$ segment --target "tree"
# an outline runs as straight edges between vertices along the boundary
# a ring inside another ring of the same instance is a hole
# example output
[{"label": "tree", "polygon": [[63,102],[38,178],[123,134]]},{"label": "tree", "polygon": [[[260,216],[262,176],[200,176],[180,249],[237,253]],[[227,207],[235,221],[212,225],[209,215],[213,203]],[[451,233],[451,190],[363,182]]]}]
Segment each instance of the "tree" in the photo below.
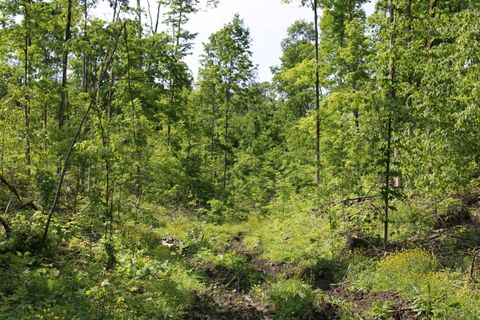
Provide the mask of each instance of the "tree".
[{"label": "tree", "polygon": [[210,36],[209,41],[205,46],[205,52],[202,57],[200,75],[203,85],[218,85],[217,89],[223,97],[223,111],[224,115],[223,130],[223,140],[222,144],[223,152],[223,193],[227,188],[229,157],[231,150],[231,143],[229,135],[230,117],[235,105],[235,94],[240,92],[253,79],[254,73],[254,68],[251,61],[250,40],[249,32],[237,13],[229,24],[226,25],[220,30]]},{"label": "tree", "polygon": [[67,11],[66,18],[65,35],[63,45],[62,70],[61,100],[58,115],[58,121],[60,130],[64,126],[65,118],[68,107],[67,79],[68,63],[69,50],[68,49],[69,44],[72,34],[71,30],[72,26],[72,9],[73,5],[72,0],[67,0]]},{"label": "tree", "polygon": [[[315,33],[314,35],[315,49],[315,109],[315,128],[316,126],[315,135],[315,148],[316,152],[315,153],[316,159],[315,163],[316,171],[316,181],[317,187],[320,183],[320,171],[321,167],[320,152],[320,130],[321,126],[320,111],[320,78],[319,63],[320,59],[319,54],[319,31],[318,33],[319,19],[318,11],[319,9],[319,0],[302,0],[301,4],[305,6],[308,5],[311,7],[314,16],[313,20]],[[287,0],[284,2],[292,2]]]}]

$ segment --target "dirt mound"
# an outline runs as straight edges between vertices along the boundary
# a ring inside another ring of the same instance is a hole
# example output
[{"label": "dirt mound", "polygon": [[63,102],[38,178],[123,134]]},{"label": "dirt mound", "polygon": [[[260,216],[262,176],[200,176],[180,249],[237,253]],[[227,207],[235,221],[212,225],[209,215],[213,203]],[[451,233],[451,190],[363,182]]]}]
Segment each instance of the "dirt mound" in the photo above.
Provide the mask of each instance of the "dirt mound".
[{"label": "dirt mound", "polygon": [[195,320],[214,320],[218,319],[247,320],[268,320],[273,319],[273,315],[271,311],[268,307],[256,301],[248,294],[242,294],[238,292],[228,292],[224,291],[220,293],[213,292],[203,295],[197,297],[197,300],[193,308],[185,315],[184,319]]},{"label": "dirt mound", "polygon": [[332,297],[352,303],[355,309],[355,313],[359,315],[368,311],[375,302],[379,301],[383,303],[389,303],[391,307],[389,312],[392,319],[406,320],[411,319],[417,319],[416,314],[412,309],[408,301],[402,298],[396,293],[391,291],[369,292],[350,290],[347,286],[343,285],[332,290],[331,295]]},{"label": "dirt mound", "polygon": [[246,248],[244,243],[243,242],[244,237],[245,239],[246,233],[244,232],[239,232],[237,235],[233,236],[229,239],[227,243],[224,247],[220,249],[220,252],[224,253],[233,251],[237,253],[238,255],[243,256],[247,258],[247,260],[251,260],[253,256]]},{"label": "dirt mound", "polygon": [[260,258],[256,258],[251,261],[252,266],[258,270],[268,275],[273,277],[280,276],[291,277],[298,273],[298,269],[295,265],[286,263],[277,262],[273,262],[265,259]]}]

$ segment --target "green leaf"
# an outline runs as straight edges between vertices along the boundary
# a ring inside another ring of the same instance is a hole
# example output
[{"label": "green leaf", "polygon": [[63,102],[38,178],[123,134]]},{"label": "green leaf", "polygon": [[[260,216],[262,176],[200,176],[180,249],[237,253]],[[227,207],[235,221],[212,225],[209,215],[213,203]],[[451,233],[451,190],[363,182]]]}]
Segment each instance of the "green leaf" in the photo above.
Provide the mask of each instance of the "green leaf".
[{"label": "green leaf", "polygon": [[47,289],[48,287],[49,291],[52,291],[55,285],[56,281],[57,280],[52,279],[48,279],[47,282]]}]

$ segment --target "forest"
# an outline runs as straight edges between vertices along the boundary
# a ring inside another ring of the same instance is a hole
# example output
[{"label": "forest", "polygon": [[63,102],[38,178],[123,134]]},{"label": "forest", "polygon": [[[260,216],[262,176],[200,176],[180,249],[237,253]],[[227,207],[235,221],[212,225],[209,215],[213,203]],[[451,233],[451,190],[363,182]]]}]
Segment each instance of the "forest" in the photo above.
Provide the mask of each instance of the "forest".
[{"label": "forest", "polygon": [[[282,44],[280,62],[271,68],[273,80],[259,82],[253,56],[250,28],[238,14],[205,41],[198,70],[190,70],[184,59],[191,54],[197,30],[188,30],[187,24],[198,11],[211,9],[226,0],[107,0],[108,18],[95,13],[101,0],[0,0],[0,319],[422,319],[480,319],[480,0],[349,0],[289,0],[283,2],[308,8],[312,17],[292,23]],[[365,5],[375,5],[373,13],[366,15]]]}]

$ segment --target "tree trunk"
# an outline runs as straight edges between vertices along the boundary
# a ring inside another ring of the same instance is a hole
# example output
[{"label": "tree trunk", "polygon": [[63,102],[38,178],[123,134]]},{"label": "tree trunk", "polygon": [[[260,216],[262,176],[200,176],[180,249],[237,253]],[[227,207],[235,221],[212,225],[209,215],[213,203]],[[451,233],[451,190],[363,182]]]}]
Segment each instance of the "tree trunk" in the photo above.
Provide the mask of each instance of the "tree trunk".
[{"label": "tree trunk", "polygon": [[71,32],[72,10],[72,0],[68,0],[67,9],[67,19],[66,23],[65,36],[63,46],[64,46],[63,50],[64,50],[63,54],[62,63],[62,78],[61,95],[61,99],[58,118],[59,124],[59,129],[63,128],[65,121],[66,114],[68,106],[67,80],[68,62],[68,56],[69,52],[68,47],[68,43],[71,37]]},{"label": "tree trunk", "polygon": [[[429,0],[429,17],[430,19],[434,17],[435,14],[434,11],[437,5],[437,0]],[[429,52],[432,49],[433,45],[433,41],[431,37],[429,37],[427,41],[428,41],[428,44],[427,44]]]},{"label": "tree trunk", "polygon": [[[83,52],[82,71],[83,92],[88,92],[89,74],[88,76],[89,64],[89,60],[88,51],[86,47]],[[87,0],[84,0],[83,6],[84,14],[84,32],[83,36],[86,44],[87,42],[88,44],[88,36],[87,32],[88,24],[88,4]]]},{"label": "tree trunk", "polygon": [[139,28],[139,39],[141,39],[142,35],[142,10],[140,0],[137,0],[137,9]]},{"label": "tree trunk", "polygon": [[315,31],[315,93],[316,127],[316,181],[317,187],[320,183],[320,165],[321,167],[320,158],[320,82],[318,66],[319,62],[319,43],[318,20],[318,7],[317,0],[313,0],[314,21]]},{"label": "tree trunk", "polygon": [[[392,110],[394,109],[392,105],[395,101],[396,97],[396,88],[395,90],[396,80],[395,76],[396,68],[396,61],[394,56],[392,55],[389,65],[390,87],[388,94],[388,102],[390,105],[387,111],[388,115],[387,134],[386,163],[385,172],[384,201],[385,205],[384,212],[384,246],[386,247],[388,243],[389,216],[390,202],[389,204],[390,196],[391,161],[392,145]],[[393,55],[393,51],[395,44],[396,23],[395,18],[395,7],[392,0],[389,0],[389,23],[391,28],[390,43],[389,45]]]},{"label": "tree trunk", "polygon": [[32,2],[29,0],[25,5],[24,21],[25,35],[24,58],[24,87],[25,93],[24,98],[25,100],[23,104],[24,113],[25,129],[25,153],[27,169],[27,174],[30,175],[31,158],[30,131],[30,94],[29,92],[30,82],[29,80],[30,74],[29,47],[31,46],[30,21],[29,6]]},{"label": "tree trunk", "polygon": [[228,138],[229,120],[229,116],[230,98],[231,100],[230,93],[230,89],[228,85],[225,95],[225,118],[224,139],[224,162],[223,183],[223,191],[226,192],[228,173]]}]

